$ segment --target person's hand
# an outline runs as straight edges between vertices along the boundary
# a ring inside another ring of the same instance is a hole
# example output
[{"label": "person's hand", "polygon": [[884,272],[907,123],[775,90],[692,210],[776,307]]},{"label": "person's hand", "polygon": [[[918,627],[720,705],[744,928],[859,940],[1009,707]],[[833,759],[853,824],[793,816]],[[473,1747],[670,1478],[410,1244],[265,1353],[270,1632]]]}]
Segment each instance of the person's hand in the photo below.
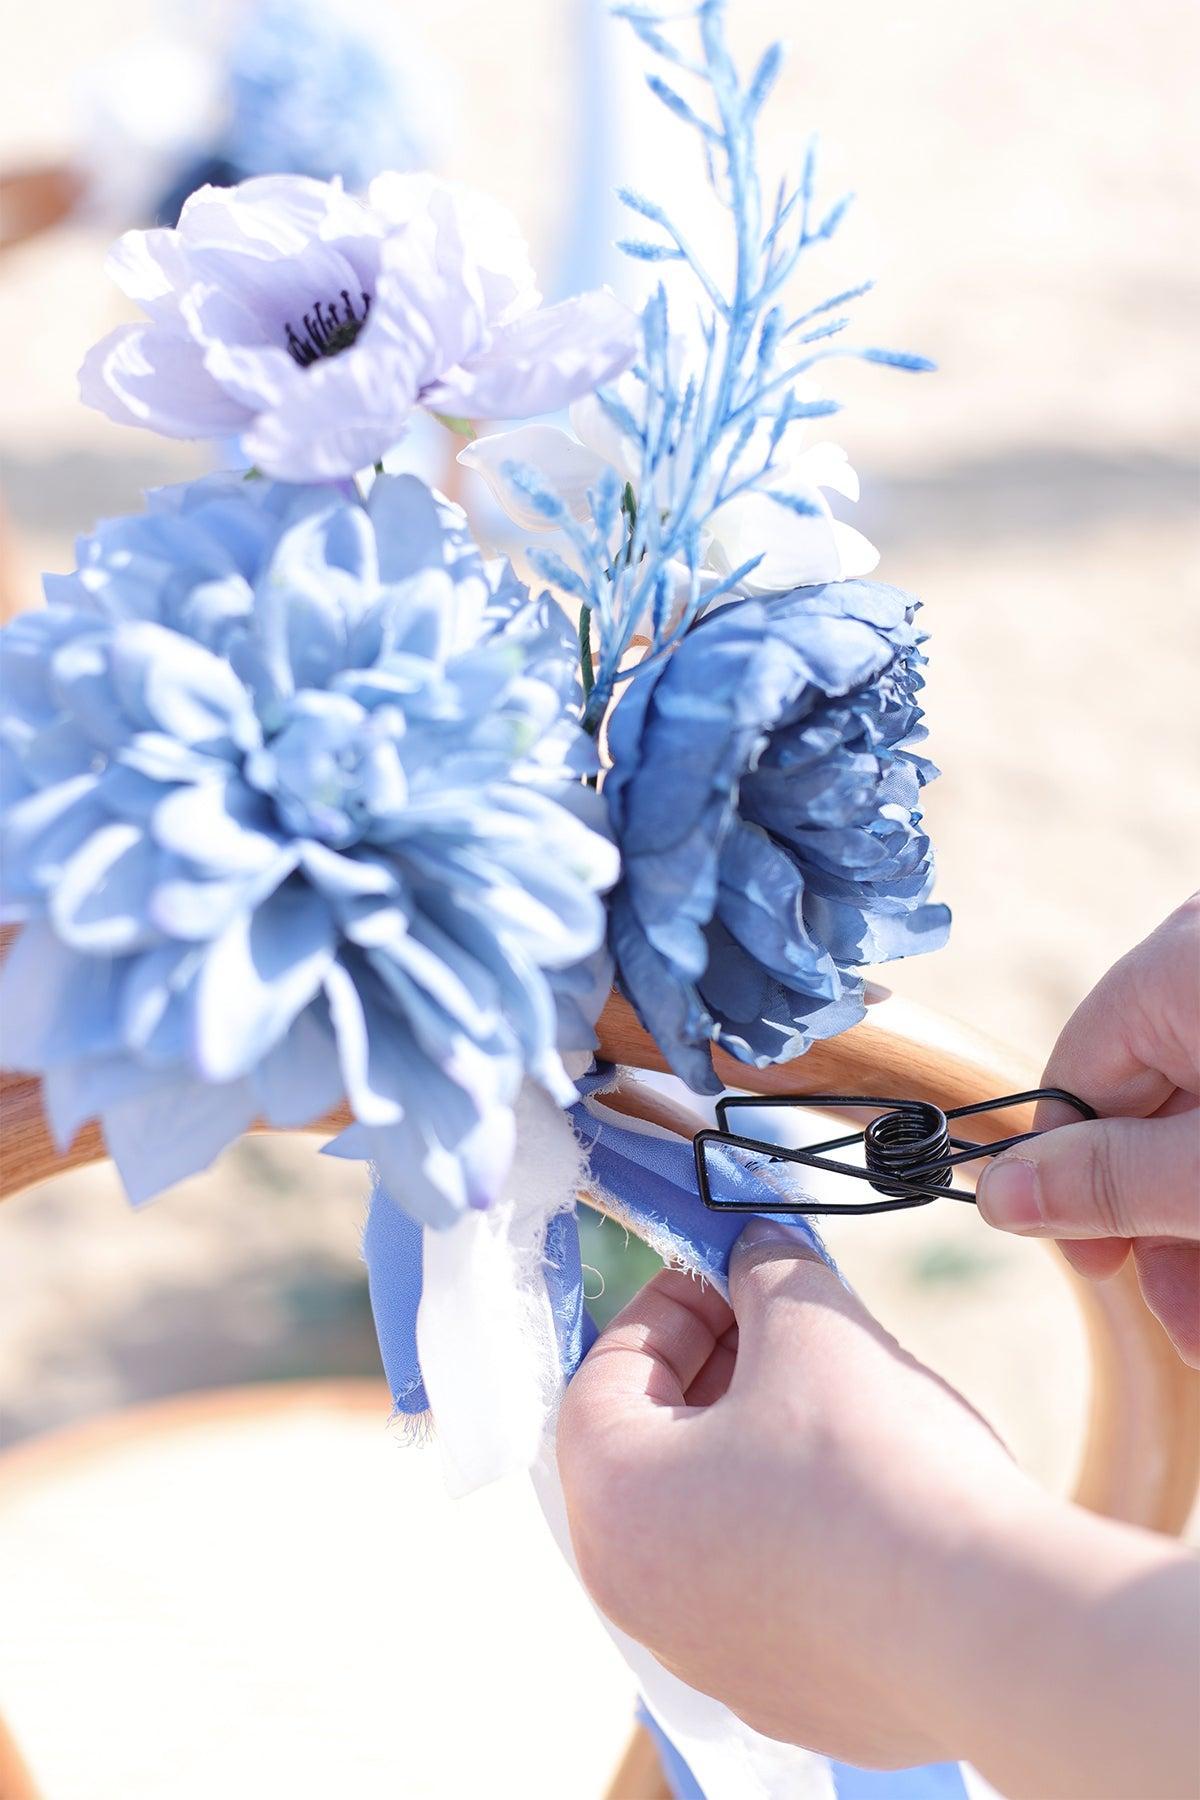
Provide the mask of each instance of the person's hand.
[{"label": "person's hand", "polygon": [[731,1264],[732,1311],[714,1291],[676,1272],[656,1276],[599,1339],[566,1392],[558,1432],[559,1463],[581,1575],[600,1608],[686,1682],[722,1700],[757,1730],[863,1766],[889,1766],[964,1757],[1013,1800],[1097,1800],[1194,1795],[1197,1775],[1191,1719],[1198,1673],[1196,1583],[1190,1560],[1169,1543],[1042,1495],[1018,1470],[989,1428],[946,1384],[907,1355],[786,1227],[754,1224]]},{"label": "person's hand", "polygon": [[559,1426],[559,1459],[581,1574],[602,1610],[688,1683],[718,1696],[758,1730],[861,1763],[913,1764],[954,1752],[939,1734],[940,1708],[925,1682],[931,1623],[929,1571],[943,1555],[950,1562],[990,1520],[1017,1514],[1032,1503],[1032,1492],[993,1433],[958,1394],[903,1352],[794,1232],[758,1221],[735,1250],[730,1278],[735,1314],[713,1290],[676,1271],[656,1276],[603,1334],[567,1391]]},{"label": "person's hand", "polygon": [[1061,1034],[1047,1066],[1043,1082],[1077,1094],[1104,1116],[1097,1122],[1062,1123],[1075,1116],[1060,1103],[1042,1103],[1035,1121],[1038,1128],[1061,1127],[998,1158],[984,1169],[977,1192],[980,1213],[992,1224],[1009,1231],[1057,1238],[1076,1270],[1096,1280],[1112,1276],[1132,1251],[1143,1296],[1186,1361],[1200,1367],[1200,896],[1195,896],[1109,971],[1076,1011]]}]

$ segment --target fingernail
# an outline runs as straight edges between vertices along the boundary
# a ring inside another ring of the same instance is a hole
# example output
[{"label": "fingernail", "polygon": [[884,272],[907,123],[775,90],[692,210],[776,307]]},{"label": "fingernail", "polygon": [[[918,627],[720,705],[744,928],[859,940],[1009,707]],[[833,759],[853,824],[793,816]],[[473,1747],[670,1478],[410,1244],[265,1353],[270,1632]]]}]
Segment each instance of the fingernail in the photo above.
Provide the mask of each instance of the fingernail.
[{"label": "fingernail", "polygon": [[823,1262],[821,1255],[800,1227],[788,1224],[777,1218],[756,1216],[751,1218],[734,1246],[736,1252],[747,1252],[766,1248],[784,1250],[797,1257],[805,1257]]},{"label": "fingernail", "polygon": [[1038,1172],[1034,1163],[1021,1157],[1005,1157],[987,1165],[977,1188],[978,1209],[987,1221],[998,1228],[1019,1232],[1034,1230],[1044,1224]]}]

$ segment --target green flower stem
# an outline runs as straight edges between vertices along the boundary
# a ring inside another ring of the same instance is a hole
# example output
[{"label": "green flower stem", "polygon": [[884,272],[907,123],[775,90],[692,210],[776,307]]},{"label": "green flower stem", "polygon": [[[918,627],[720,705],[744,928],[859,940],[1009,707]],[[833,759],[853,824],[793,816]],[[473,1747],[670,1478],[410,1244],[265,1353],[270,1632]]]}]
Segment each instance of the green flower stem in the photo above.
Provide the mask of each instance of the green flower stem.
[{"label": "green flower stem", "polygon": [[467,418],[434,411],[433,417],[448,430],[470,441],[475,440],[477,433],[471,423]]},{"label": "green flower stem", "polygon": [[583,606],[580,613],[578,635],[581,676],[585,700],[585,727],[594,735],[598,725],[598,720],[589,724],[587,715],[589,710],[586,703],[590,702],[595,683],[591,642],[591,615],[590,608]]}]

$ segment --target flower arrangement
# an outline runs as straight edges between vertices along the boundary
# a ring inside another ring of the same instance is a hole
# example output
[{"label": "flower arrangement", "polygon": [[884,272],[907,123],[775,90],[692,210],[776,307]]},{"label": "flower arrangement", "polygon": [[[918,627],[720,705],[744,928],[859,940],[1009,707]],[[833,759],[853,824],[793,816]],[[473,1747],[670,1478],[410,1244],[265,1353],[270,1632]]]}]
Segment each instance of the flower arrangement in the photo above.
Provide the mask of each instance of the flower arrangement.
[{"label": "flower arrangement", "polygon": [[[593,1190],[665,1254],[719,1283],[741,1216],[699,1206],[687,1141],[617,1125],[594,1100],[612,1073],[593,1063],[596,1022],[614,981],[692,1089],[715,1093],[714,1045],[750,1066],[787,1060],[862,1017],[864,967],[939,945],[948,930],[921,815],[921,647],[913,598],[868,579],[878,553],[832,511],[828,490],[855,499],[857,481],[840,449],[804,434],[837,406],[813,386],[815,366],[840,353],[911,371],[921,358],[839,342],[862,288],[794,301],[809,251],[835,235],[847,202],[818,206],[814,155],[767,200],[755,136],[781,62],[776,47],[743,79],[727,51],[722,0],[701,0],[668,19],[637,5],[614,8],[651,56],[650,91],[696,141],[729,238],[700,255],[659,200],[627,189],[631,258],[674,266],[638,316],[607,291],[544,306],[517,223],[493,201],[453,184],[392,168],[355,196],[339,180],[263,167],[185,198],[176,226],[124,234],[107,266],[146,316],[96,345],[81,370],[83,398],[113,419],[185,438],[238,438],[244,467],[148,495],[144,512],[103,522],[80,540],[75,572],[46,578],[47,606],[1,634],[2,915],[22,927],[0,970],[10,1061],[37,1074],[59,1144],[95,1117],[135,1202],[200,1169],[256,1119],[298,1127],[344,1104],[352,1121],[327,1148],[374,1164],[376,1184],[364,1245],[380,1342],[399,1413],[433,1412],[451,1480],[463,1489],[528,1466],[567,1551],[551,1438],[556,1402],[587,1344],[575,1201]],[[763,1739],[625,1643],[649,1709],[714,1800],[810,1791],[802,1752]],[[422,408],[463,436],[462,454],[531,539],[521,570],[482,554],[463,511],[384,460]],[[771,1211],[788,1170],[715,1159],[709,1179],[740,1204]]]},{"label": "flower arrangement", "polygon": [[[866,581],[875,550],[833,516],[823,490],[857,491],[842,452],[802,437],[836,406],[811,388],[813,366],[838,353],[914,370],[920,358],[836,343],[858,289],[795,309],[787,295],[809,249],[834,234],[846,204],[817,208],[814,158],[766,204],[757,170],[756,127],[781,62],[774,48],[743,81],[726,48],[721,5],[706,0],[687,15],[693,41],[638,6],[616,9],[653,56],[650,90],[697,140],[730,229],[730,279],[723,284],[655,199],[622,193],[649,233],[622,246],[635,259],[683,265],[699,305],[700,331],[678,329],[663,285],[638,317],[606,291],[543,307],[517,224],[488,198],[427,176],[383,173],[359,200],[334,181],[267,174],[190,196],[175,227],[125,233],[108,270],[147,315],[96,346],[81,370],[82,397],[115,419],[190,438],[239,435],[248,468],[150,496],[145,514],[104,523],[80,543],[77,573],[47,580],[48,607],[5,633],[5,909],[26,927],[2,974],[16,1061],[41,1074],[59,1138],[96,1115],[137,1199],[199,1167],[256,1117],[296,1124],[345,1099],[356,1121],[337,1148],[373,1159],[416,1218],[438,1226],[498,1200],[512,1155],[514,1100],[528,1077],[565,1105],[574,1095],[560,1052],[582,1048],[607,986],[603,959],[684,1080],[713,1092],[712,1044],[751,1064],[783,1060],[862,1016],[862,966],[940,943],[948,915],[928,901],[933,865],[920,814],[920,642],[910,598]],[[552,534],[527,552],[536,591],[482,557],[460,512],[414,480],[383,475],[383,460],[419,407],[463,430],[464,452],[519,522]],[[536,418],[572,403],[573,433],[547,422],[479,436],[467,420]]]}]

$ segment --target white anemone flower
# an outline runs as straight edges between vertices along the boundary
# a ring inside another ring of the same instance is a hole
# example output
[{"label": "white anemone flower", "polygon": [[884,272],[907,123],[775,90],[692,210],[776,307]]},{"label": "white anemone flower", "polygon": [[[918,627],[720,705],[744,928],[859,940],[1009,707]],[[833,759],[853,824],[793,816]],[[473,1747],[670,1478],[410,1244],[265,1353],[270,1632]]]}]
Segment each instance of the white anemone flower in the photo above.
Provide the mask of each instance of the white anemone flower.
[{"label": "white anemone flower", "polygon": [[544,307],[520,230],[506,209],[474,190],[425,175],[388,172],[377,177],[361,201],[334,183],[293,176],[261,176],[230,188],[202,187],[185,202],[177,228],[127,232],[113,248],[107,270],[148,319],[118,328],[90,352],[80,373],[82,398],[115,420],[184,439],[238,435],[248,458],[267,476],[295,482],[338,480],[379,461],[402,438],[413,409],[474,418],[523,418],[556,410],[626,369],[636,350],[637,320],[631,311],[604,289]]}]

